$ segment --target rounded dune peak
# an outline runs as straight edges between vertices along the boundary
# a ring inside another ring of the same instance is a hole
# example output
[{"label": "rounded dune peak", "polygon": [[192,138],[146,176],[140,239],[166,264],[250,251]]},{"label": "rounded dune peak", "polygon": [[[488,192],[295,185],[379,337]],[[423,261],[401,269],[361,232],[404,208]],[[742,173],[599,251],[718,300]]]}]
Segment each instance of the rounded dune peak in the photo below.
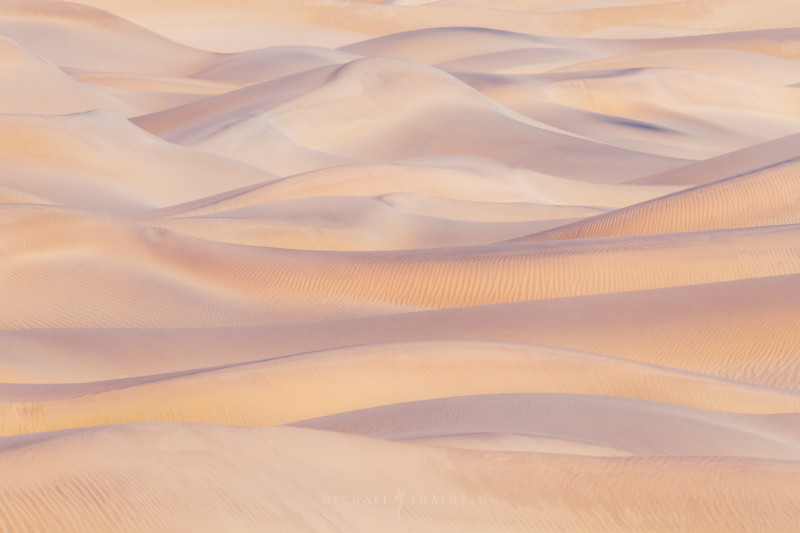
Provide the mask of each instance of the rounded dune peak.
[{"label": "rounded dune peak", "polygon": [[480,53],[497,52],[523,48],[552,46],[547,38],[529,34],[492,29],[478,26],[472,27],[443,26],[442,27],[419,29],[382,36],[341,47],[340,50],[365,56],[388,57],[402,58],[429,64],[434,64],[464,58]]},{"label": "rounded dune peak", "polygon": [[[341,124],[350,130],[357,130],[372,121],[381,119],[387,122],[401,119],[402,115],[430,106],[455,105],[490,107],[493,103],[478,92],[442,71],[408,60],[386,57],[365,57],[348,62],[335,70],[324,85],[289,101],[269,112],[272,122],[291,135],[298,136],[298,122],[302,122],[303,136],[314,135],[340,136],[343,132],[332,130],[332,126]],[[286,117],[294,113],[303,113],[303,119],[295,119],[292,127],[286,123]]]},{"label": "rounded dune peak", "polygon": [[61,114],[74,113],[97,109],[107,109],[123,114],[135,114],[134,109],[120,101],[72,78],[48,60],[10,36],[0,34],[0,113]]},{"label": "rounded dune peak", "polygon": [[277,46],[215,57],[192,76],[197,78],[229,82],[252,83],[266,81],[328,65],[344,63],[359,58],[355,55],[322,47],[296,45],[294,46]]},{"label": "rounded dune peak", "polygon": [[[683,160],[617,148],[567,134],[560,130],[510,110],[444,71],[412,61],[394,58],[372,57],[356,60],[337,68],[325,82],[282,103],[263,114],[269,123],[295,142],[305,146],[352,159],[383,161],[440,155],[480,156],[564,177],[587,177],[587,170],[570,164],[569,153],[582,148],[596,164],[593,174],[596,181],[646,173],[646,169],[678,166]],[[617,157],[618,152],[625,153],[627,157]]]},{"label": "rounded dune peak", "polygon": [[76,3],[46,0],[20,1],[0,2],[0,32],[13,38],[60,67],[99,72],[133,72],[153,74],[173,74],[191,71],[199,63],[209,59],[211,54],[179,44],[107,11]]}]

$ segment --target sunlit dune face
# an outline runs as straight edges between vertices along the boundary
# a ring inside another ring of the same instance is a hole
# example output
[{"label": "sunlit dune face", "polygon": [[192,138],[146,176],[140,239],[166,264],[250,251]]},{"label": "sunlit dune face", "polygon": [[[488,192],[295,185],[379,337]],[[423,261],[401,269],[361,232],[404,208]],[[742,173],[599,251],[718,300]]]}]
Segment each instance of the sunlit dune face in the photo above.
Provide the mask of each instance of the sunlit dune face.
[{"label": "sunlit dune face", "polygon": [[514,0],[187,1],[15,0],[0,4],[0,532],[349,531],[791,532],[800,528],[800,36],[800,4],[794,1]]}]

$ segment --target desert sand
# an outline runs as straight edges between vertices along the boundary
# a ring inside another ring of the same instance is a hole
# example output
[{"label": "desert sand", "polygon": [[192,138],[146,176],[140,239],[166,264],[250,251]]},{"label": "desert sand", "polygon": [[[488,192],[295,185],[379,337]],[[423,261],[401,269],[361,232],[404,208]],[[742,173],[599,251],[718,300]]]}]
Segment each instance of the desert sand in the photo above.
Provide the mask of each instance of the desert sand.
[{"label": "desert sand", "polygon": [[441,531],[598,532],[787,532],[800,530],[800,7],[796,0],[612,0],[334,0],[8,0],[0,2],[0,532]]}]

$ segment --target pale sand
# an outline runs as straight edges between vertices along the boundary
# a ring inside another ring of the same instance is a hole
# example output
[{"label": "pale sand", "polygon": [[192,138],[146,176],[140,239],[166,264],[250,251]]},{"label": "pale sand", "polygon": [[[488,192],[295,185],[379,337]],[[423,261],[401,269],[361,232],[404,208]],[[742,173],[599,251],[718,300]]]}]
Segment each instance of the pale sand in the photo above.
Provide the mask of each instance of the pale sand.
[{"label": "pale sand", "polygon": [[662,2],[655,0],[351,0],[347,1],[209,0],[12,0],[0,3],[0,532],[66,531],[602,531],[785,532],[800,528],[800,116],[800,7],[795,0]]},{"label": "pale sand", "polygon": [[[574,223],[555,230],[531,236],[524,240],[561,240],[575,238],[592,238],[618,236],[720,230],[741,227],[776,226],[800,222],[800,211],[796,210],[800,202],[800,189],[795,181],[800,169],[800,159],[792,159],[755,171],[703,185]],[[754,206],[751,200],[754,195],[763,195],[764,199],[762,205]]]},{"label": "pale sand", "polygon": [[[521,345],[494,343],[431,342],[427,343],[394,343],[301,354],[236,365],[114,381],[64,385],[6,385],[5,400],[10,402],[3,415],[0,432],[4,435],[145,420],[207,422],[241,425],[273,425],[379,405],[474,394],[529,393],[600,395],[653,400],[726,411],[754,413],[792,412],[798,410],[800,395],[774,390],[600,356]],[[217,391],[213,397],[206,394],[209,387]]]}]

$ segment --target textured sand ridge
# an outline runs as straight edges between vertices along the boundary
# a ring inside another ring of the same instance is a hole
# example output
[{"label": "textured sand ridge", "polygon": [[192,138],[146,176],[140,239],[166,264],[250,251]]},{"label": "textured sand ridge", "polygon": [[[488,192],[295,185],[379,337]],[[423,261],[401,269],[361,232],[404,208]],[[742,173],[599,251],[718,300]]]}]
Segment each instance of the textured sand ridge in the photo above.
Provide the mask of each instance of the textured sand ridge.
[{"label": "textured sand ridge", "polygon": [[238,531],[789,532],[800,528],[800,33],[800,4],[793,0],[733,1],[423,0],[259,1],[251,0],[11,0],[0,3],[0,533]]}]

